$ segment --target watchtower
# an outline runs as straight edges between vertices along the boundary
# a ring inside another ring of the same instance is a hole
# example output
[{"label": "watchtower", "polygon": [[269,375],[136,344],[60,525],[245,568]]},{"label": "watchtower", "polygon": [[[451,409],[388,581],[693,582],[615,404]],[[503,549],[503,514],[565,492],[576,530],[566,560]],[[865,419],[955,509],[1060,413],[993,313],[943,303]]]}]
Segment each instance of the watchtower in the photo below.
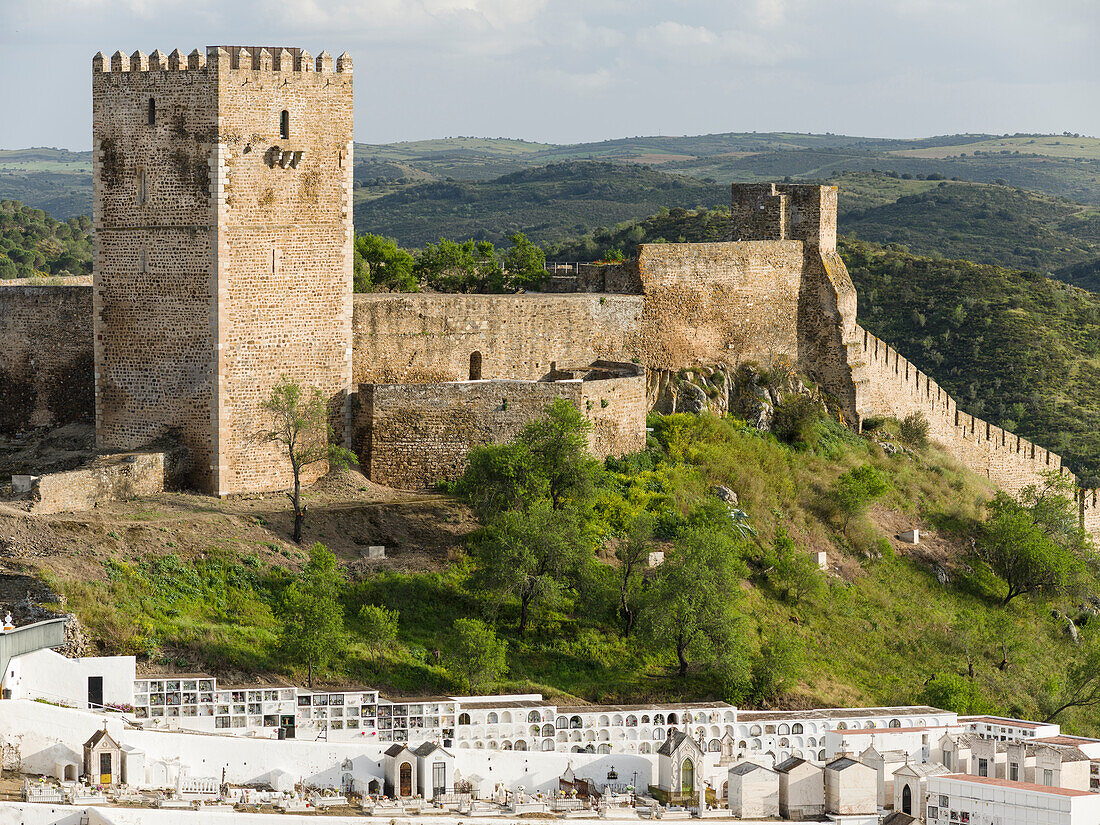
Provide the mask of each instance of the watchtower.
[{"label": "watchtower", "polygon": [[818,247],[823,252],[835,252],[837,223],[837,187],[811,184],[735,184],[731,187],[732,240],[800,240]]},{"label": "watchtower", "polygon": [[191,460],[187,481],[198,489],[220,495],[285,487],[290,466],[276,447],[256,441],[266,422],[260,405],[282,376],[320,388],[329,401],[333,427],[346,440],[347,394],[351,384],[352,218],[352,60],[345,54],[335,61],[324,51],[316,58],[298,48],[220,46],[182,56],[179,51],[93,57],[94,313],[97,445],[127,451],[171,435],[189,448]]}]

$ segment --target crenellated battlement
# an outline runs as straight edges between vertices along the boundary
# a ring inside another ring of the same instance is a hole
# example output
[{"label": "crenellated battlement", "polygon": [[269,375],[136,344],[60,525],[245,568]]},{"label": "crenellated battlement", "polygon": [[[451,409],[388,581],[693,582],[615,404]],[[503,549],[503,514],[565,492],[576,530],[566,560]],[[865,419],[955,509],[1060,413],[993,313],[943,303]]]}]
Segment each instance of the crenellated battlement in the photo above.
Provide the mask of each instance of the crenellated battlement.
[{"label": "crenellated battlement", "polygon": [[272,73],[279,74],[306,73],[351,75],[353,68],[352,58],[346,51],[334,60],[328,51],[322,51],[315,59],[308,51],[299,48],[251,46],[208,46],[204,52],[194,48],[186,57],[177,48],[167,55],[158,48],[148,55],[138,49],[129,55],[117,50],[110,58],[100,51],[91,59],[94,74],[135,74],[170,71],[193,71]]},{"label": "crenellated battlement", "polygon": [[[901,418],[914,412],[922,412],[930,424],[930,437],[941,443],[950,454],[975,471],[983,474],[997,485],[1014,493],[1037,481],[1041,472],[1056,470],[1076,480],[1059,455],[1011,432],[959,409],[955,400],[933,380],[878,337],[859,327],[857,331],[858,340],[850,344],[853,373],[859,388],[859,405],[861,417],[886,414]],[[1079,491],[1083,522],[1086,508],[1096,510],[1097,491]],[[1096,511],[1096,520],[1100,522],[1100,511]],[[1093,503],[1085,507],[1090,495]]]}]

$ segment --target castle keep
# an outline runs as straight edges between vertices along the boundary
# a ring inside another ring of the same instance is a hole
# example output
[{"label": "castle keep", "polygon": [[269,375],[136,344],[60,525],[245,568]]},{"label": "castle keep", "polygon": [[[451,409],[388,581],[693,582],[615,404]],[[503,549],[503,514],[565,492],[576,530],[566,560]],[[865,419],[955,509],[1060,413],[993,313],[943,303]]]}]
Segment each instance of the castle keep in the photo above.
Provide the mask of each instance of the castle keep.
[{"label": "castle keep", "polygon": [[346,54],[334,62],[325,51],[315,59],[299,49],[215,47],[188,55],[136,52],[92,59],[94,221],[96,248],[93,295],[96,433],[99,448],[129,451],[168,435],[190,449],[189,484],[210,493],[223,494],[285,486],[289,470],[274,446],[255,443],[264,423],[259,405],[282,375],[320,388],[331,401],[334,425],[343,434],[350,375],[352,244],[352,62]]},{"label": "castle keep", "polygon": [[[187,485],[218,495],[284,489],[290,472],[278,450],[255,441],[265,422],[259,405],[283,375],[320,388],[329,400],[335,436],[356,451],[369,478],[398,487],[420,489],[458,473],[471,446],[511,438],[553,398],[570,399],[594,424],[589,446],[600,456],[642,449],[647,411],[668,411],[678,371],[787,358],[834,397],[852,427],[868,416],[925,413],[934,438],[964,464],[1012,493],[1062,467],[1061,457],[967,414],[927,376],[857,324],[857,293],[836,248],[837,189],[818,185],[736,184],[732,187],[732,237],[725,243],[643,244],[635,261],[585,274],[557,292],[505,295],[352,293],[352,61],[285,48],[212,47],[203,52],[93,58],[95,283],[34,286],[0,285],[0,387],[13,402],[0,411],[0,428],[61,424],[93,416],[101,450],[135,450],[167,437],[188,447]],[[1079,492],[1082,523],[1100,536],[1097,491]]]}]

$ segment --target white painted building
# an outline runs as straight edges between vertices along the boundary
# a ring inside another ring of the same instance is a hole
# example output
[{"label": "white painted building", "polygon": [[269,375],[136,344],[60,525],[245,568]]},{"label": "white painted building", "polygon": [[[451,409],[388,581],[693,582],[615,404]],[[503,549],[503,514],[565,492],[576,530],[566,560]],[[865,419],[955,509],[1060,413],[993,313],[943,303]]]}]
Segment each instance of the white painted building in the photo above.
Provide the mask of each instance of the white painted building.
[{"label": "white painted building", "polygon": [[1056,788],[995,778],[958,774],[928,777],[927,825],[1096,825],[1100,820],[1100,796],[1085,791]]}]

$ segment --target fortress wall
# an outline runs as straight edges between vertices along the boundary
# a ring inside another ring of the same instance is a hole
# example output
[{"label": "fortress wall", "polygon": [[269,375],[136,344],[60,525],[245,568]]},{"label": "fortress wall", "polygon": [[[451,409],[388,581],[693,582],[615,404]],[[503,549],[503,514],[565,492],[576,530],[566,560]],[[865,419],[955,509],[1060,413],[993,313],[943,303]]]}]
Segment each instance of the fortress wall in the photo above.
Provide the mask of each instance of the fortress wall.
[{"label": "fortress wall", "polygon": [[598,359],[620,360],[631,351],[643,304],[642,296],[578,294],[465,295],[420,293],[355,295],[353,325],[353,375],[355,383],[421,383],[469,380],[472,354],[481,354],[481,378],[541,379],[549,374],[552,362],[561,367],[587,365]]},{"label": "fortress wall", "polygon": [[1100,540],[1100,490],[1094,489],[1078,490],[1078,499],[1080,511],[1080,516],[1083,527],[1095,538]]},{"label": "fortress wall", "polygon": [[922,412],[930,424],[930,438],[942,444],[949,454],[996,485],[1014,494],[1030,484],[1042,483],[1040,473],[1049,470],[1069,471],[1063,468],[1061,457],[1018,436],[958,409],[957,403],[934,381],[880,339],[859,327],[859,341],[852,347],[853,363],[858,380],[859,393],[858,400],[861,416],[886,415],[901,419],[915,412]]},{"label": "fortress wall", "polygon": [[803,243],[789,240],[678,244],[643,244],[639,250],[639,270],[645,294],[645,306],[632,351],[648,369],[674,370],[699,364],[732,364],[752,360],[768,363],[780,356],[798,358],[799,297],[803,266]]},{"label": "fortress wall", "polygon": [[91,278],[65,278],[63,283],[43,285],[24,280],[0,281],[0,431],[13,431],[33,426],[62,426],[79,421],[94,421],[94,386]]},{"label": "fortress wall", "polygon": [[637,451],[645,445],[645,375],[594,381],[537,382],[502,380],[488,380],[433,384],[360,384],[355,419],[355,449],[370,480],[404,489],[425,489],[442,480],[456,479],[463,471],[468,450],[477,445],[505,442],[515,437],[529,422],[541,417],[555,398],[564,398],[575,404],[594,424],[589,446],[597,457]]}]

